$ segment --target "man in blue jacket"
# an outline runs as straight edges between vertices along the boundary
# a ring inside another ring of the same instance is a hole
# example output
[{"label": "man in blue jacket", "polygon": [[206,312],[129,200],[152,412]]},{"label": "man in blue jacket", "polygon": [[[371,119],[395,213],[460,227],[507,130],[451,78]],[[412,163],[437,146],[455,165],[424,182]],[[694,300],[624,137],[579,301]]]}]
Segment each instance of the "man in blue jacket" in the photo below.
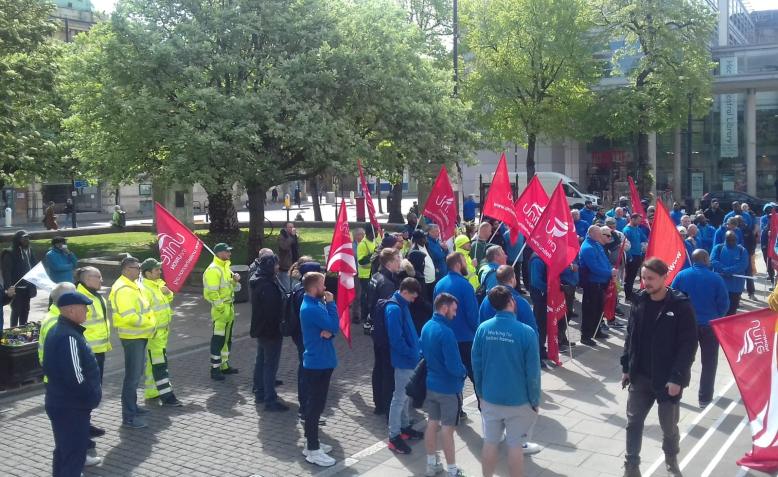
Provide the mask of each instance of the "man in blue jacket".
[{"label": "man in blue jacket", "polygon": [[673,281],[671,287],[687,294],[695,311],[697,322],[698,339],[700,348],[702,369],[698,396],[700,408],[704,408],[712,401],[718,357],[719,343],[709,323],[711,320],[724,316],[729,308],[729,298],[725,282],[720,275],[710,270],[710,261],[708,253],[704,250],[698,249],[692,253],[692,267],[681,271]]},{"label": "man in blue jacket", "polygon": [[448,475],[456,476],[461,474],[455,462],[454,429],[459,422],[462,400],[462,390],[467,372],[457,348],[458,344],[450,323],[456,318],[458,306],[457,299],[451,294],[443,292],[436,296],[434,304],[435,311],[432,317],[422,328],[420,343],[421,352],[427,365],[427,376],[426,381],[427,393],[424,405],[428,413],[428,421],[424,436],[427,458],[426,475],[434,475],[442,471],[443,467],[437,452],[437,434],[440,429],[443,452],[446,458]]},{"label": "man in blue jacket", "polygon": [[73,252],[68,249],[66,237],[57,236],[52,238],[50,250],[45,254],[45,267],[49,276],[54,283],[70,282],[73,283],[73,273],[77,265],[77,259]]},{"label": "man in blue jacket", "polygon": [[492,477],[497,463],[500,442],[504,439],[508,449],[509,468],[511,475],[523,475],[523,444],[536,422],[540,397],[540,368],[539,353],[536,336],[530,328],[514,319],[515,305],[508,287],[498,286],[489,292],[489,300],[498,311],[497,315],[479,326],[474,339],[472,354],[476,393],[482,397],[481,411],[483,424],[482,472],[485,477]]},{"label": "man in blue jacket", "polygon": [[[545,263],[535,252],[530,260],[530,272],[531,276],[530,287],[530,295],[533,306],[533,312],[536,320],[539,342],[539,350],[541,361],[541,367],[547,369],[547,350],[546,346],[547,332],[547,268]],[[571,345],[566,336],[566,321],[561,319],[558,323],[558,339],[560,350],[565,350]]]},{"label": "man in blue jacket", "polygon": [[473,380],[470,356],[473,338],[479,323],[479,307],[472,284],[463,276],[467,269],[464,255],[458,252],[454,252],[447,257],[448,274],[438,282],[435,288],[435,297],[442,293],[448,293],[457,298],[458,304],[456,316],[451,323],[451,327],[457,339],[461,358],[468,372],[468,377]]},{"label": "man in blue jacket", "polygon": [[738,245],[744,245],[744,239],[743,234],[739,227],[740,223],[740,217],[731,217],[726,220],[724,224],[717,229],[714,235],[713,246],[719,245],[725,243],[725,236],[728,231],[732,231],[735,233],[736,239]]},{"label": "man in blue jacket", "polygon": [[339,329],[337,310],[332,293],[326,291],[323,273],[310,272],[305,275],[302,282],[305,292],[300,310],[300,323],[304,345],[303,362],[304,384],[306,388],[305,419],[304,429],[307,443],[302,453],[308,462],[324,467],[331,467],[336,461],[327,454],[332,450],[331,446],[319,442],[319,420],[325,406],[332,373],[337,366],[337,356],[332,342]]},{"label": "man in blue jacket", "polygon": [[741,295],[745,285],[745,279],[733,275],[745,275],[749,265],[749,259],[748,252],[742,246],[737,243],[737,237],[735,232],[730,230],[726,233],[725,244],[721,244],[714,246],[711,256],[712,269],[723,276],[729,295],[729,308],[726,315],[731,315],[736,313],[739,305]]},{"label": "man in blue jacket", "polygon": [[81,475],[86,458],[89,439],[90,413],[97,407],[101,400],[100,372],[96,359],[83,335],[85,329],[82,325],[87,319],[87,306],[92,304],[91,300],[81,293],[64,293],[56,302],[60,315],[56,323],[49,331],[46,338],[44,351],[43,370],[48,379],[46,386],[45,409],[51,421],[55,444],[53,456],[53,477],[77,477]]},{"label": "man in blue jacket", "polygon": [[597,346],[593,338],[604,339],[609,336],[597,328],[602,315],[604,303],[604,295],[611,278],[616,276],[616,271],[612,268],[603,246],[604,241],[601,229],[597,225],[589,228],[587,239],[583,243],[579,252],[580,276],[583,290],[582,311],[581,343],[590,346]]},{"label": "man in blue jacket", "polygon": [[572,218],[574,222],[576,233],[579,238],[579,242],[584,240],[586,236],[588,228],[591,224],[581,218],[581,211],[572,208],[571,212]]},{"label": "man in blue jacket", "polygon": [[594,221],[596,214],[596,209],[593,204],[591,200],[586,200],[584,206],[580,211],[580,219],[586,222],[587,224],[592,225]]},{"label": "man in blue jacket", "polygon": [[770,259],[769,251],[770,243],[770,221],[775,206],[772,202],[764,206],[763,210],[763,214],[760,218],[760,246],[765,263],[768,276],[772,284],[774,284],[775,271],[772,266],[772,262]]},{"label": "man in blue jacket", "polygon": [[408,277],[401,282],[399,290],[393,294],[393,300],[387,303],[385,311],[385,317],[391,357],[391,363],[394,369],[394,389],[389,411],[389,449],[398,454],[409,454],[412,449],[405,443],[405,439],[421,439],[424,435],[411,427],[408,408],[409,402],[405,389],[420,359],[419,340],[410,311],[409,306],[417,299],[421,292],[421,286],[415,278]]},{"label": "man in blue jacket", "polygon": [[669,214],[675,226],[681,225],[681,218],[684,214],[684,213],[679,202],[674,202],[673,207]]},{"label": "man in blue jacket", "polygon": [[445,260],[447,253],[447,245],[441,241],[441,236],[440,227],[436,224],[430,224],[428,228],[427,239],[427,249],[434,265],[435,271],[435,282],[439,281],[448,272]]},{"label": "man in blue jacket", "polygon": [[623,230],[624,235],[631,245],[627,255],[627,260],[625,268],[624,289],[627,301],[632,301],[634,283],[641,267],[648,241],[648,237],[640,226],[642,219],[641,214],[633,213],[630,218],[630,223]]},{"label": "man in blue jacket", "polygon": [[697,225],[698,231],[697,239],[699,244],[699,248],[706,250],[710,254],[712,250],[713,246],[714,237],[716,233],[716,228],[709,224],[707,217],[703,214],[698,214],[695,220],[695,224]]},{"label": "man in blue jacket", "polygon": [[485,262],[480,266],[478,271],[480,286],[486,292],[498,284],[496,274],[498,267],[507,263],[507,257],[505,251],[499,245],[492,245],[487,248],[485,256]]},{"label": "man in blue jacket", "polygon": [[[499,284],[509,288],[516,303],[516,316],[517,320],[531,327],[537,334],[538,330],[537,325],[530,303],[515,289],[516,281],[516,276],[514,270],[508,265],[503,265],[498,268],[496,276]],[[492,305],[487,296],[479,307],[479,322],[482,323],[494,317],[497,311]]]}]

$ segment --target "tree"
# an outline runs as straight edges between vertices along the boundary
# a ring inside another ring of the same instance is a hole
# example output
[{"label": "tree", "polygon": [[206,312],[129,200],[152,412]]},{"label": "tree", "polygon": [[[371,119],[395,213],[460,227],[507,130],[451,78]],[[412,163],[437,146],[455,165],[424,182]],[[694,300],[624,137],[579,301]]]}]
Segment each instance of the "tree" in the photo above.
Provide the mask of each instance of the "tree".
[{"label": "tree", "polygon": [[627,84],[607,90],[601,96],[599,110],[607,113],[606,134],[612,137],[636,133],[638,146],[637,169],[638,185],[643,196],[653,191],[654,179],[650,173],[648,135],[654,131],[663,131],[682,125],[687,117],[690,97],[694,116],[706,114],[710,106],[713,64],[710,59],[709,44],[715,24],[715,14],[702,2],[691,2],[684,0],[645,0],[638,2],[627,0],[600,0],[598,6],[598,22],[617,40],[623,41],[623,46],[616,51],[613,58],[614,75],[621,75]]},{"label": "tree", "polygon": [[53,10],[53,5],[35,0],[0,0],[0,82],[0,181],[4,182],[25,176],[29,178],[47,172],[47,163],[56,157],[56,141],[55,132],[59,117],[59,110],[53,102],[52,90],[57,67],[57,48],[50,38],[56,27],[49,17]]},{"label": "tree", "polygon": [[473,103],[474,114],[482,126],[500,140],[524,145],[527,150],[526,166],[528,182],[535,173],[535,150],[538,136],[561,137],[576,133],[575,113],[582,111],[593,98],[591,87],[598,80],[602,67],[594,55],[601,47],[599,35],[594,28],[593,15],[586,0],[494,0],[487,2],[467,0],[462,4],[463,48],[467,58],[472,57],[463,82],[463,95]]}]

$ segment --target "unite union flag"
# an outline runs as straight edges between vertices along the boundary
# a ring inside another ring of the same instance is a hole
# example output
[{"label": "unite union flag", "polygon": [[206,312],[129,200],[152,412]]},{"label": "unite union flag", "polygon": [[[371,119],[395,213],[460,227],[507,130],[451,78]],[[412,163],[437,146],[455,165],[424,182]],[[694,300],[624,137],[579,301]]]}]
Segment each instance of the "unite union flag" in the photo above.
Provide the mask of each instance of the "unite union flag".
[{"label": "unite union flag", "polygon": [[174,292],[179,292],[197,262],[202,251],[203,245],[200,239],[187,227],[160,204],[155,202],[155,223],[157,231],[157,237],[163,276],[168,287]]},{"label": "unite union flag", "polygon": [[343,199],[331,243],[329,255],[327,262],[327,272],[337,272],[339,276],[336,302],[340,328],[347,342],[351,348],[350,314],[349,309],[356,296],[354,278],[357,273],[357,266],[352,245],[345,201]]}]

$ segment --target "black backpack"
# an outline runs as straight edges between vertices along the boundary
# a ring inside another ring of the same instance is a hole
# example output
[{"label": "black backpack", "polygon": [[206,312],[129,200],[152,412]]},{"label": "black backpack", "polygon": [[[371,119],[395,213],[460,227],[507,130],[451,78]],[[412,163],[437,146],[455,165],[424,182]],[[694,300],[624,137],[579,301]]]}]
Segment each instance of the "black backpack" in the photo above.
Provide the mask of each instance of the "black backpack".
[{"label": "black backpack", "polygon": [[289,337],[299,335],[301,331],[300,318],[300,309],[305,290],[301,285],[289,291],[282,289],[282,314],[280,324],[280,331],[283,336]]},{"label": "black backpack", "polygon": [[389,345],[388,331],[387,331],[385,315],[386,307],[388,303],[393,303],[399,305],[399,304],[393,297],[388,299],[380,299],[371,313],[372,325],[373,326],[371,334],[374,342],[374,346],[388,349]]}]

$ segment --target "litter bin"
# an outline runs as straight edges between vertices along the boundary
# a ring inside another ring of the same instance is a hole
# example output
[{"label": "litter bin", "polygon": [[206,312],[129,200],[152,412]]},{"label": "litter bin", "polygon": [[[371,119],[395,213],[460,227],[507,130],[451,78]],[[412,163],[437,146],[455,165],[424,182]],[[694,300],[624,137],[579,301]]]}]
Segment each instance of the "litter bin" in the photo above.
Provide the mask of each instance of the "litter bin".
[{"label": "litter bin", "polygon": [[356,197],[356,222],[365,222],[365,197]]},{"label": "litter bin", "polygon": [[41,378],[43,371],[38,361],[38,340],[39,330],[37,322],[5,330],[0,346],[0,388],[7,388],[17,386],[34,379]]},{"label": "litter bin", "polygon": [[234,297],[234,303],[241,303],[249,301],[249,288],[248,284],[249,280],[249,266],[245,265],[232,265],[231,269],[234,273],[238,273],[240,276],[240,289],[235,292]]}]

